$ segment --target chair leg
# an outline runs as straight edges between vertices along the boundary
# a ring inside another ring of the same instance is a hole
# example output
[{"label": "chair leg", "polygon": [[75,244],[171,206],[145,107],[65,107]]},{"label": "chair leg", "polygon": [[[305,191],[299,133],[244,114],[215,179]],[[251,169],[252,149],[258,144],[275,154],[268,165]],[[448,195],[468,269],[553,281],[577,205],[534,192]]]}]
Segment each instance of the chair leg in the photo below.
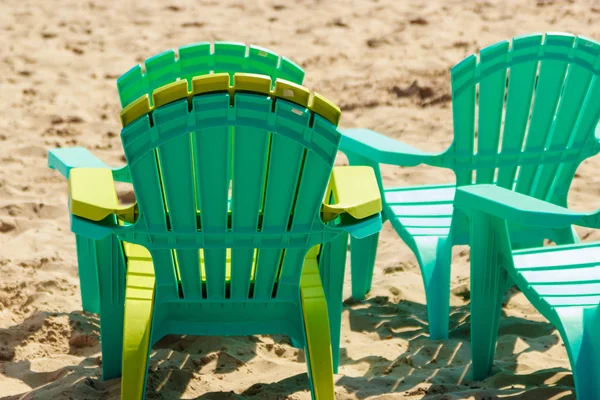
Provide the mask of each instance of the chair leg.
[{"label": "chair leg", "polygon": [[374,269],[379,233],[360,239],[352,237],[350,246],[351,254],[351,266],[352,296],[354,300],[363,300],[371,288],[372,280]]},{"label": "chair leg", "polygon": [[567,349],[572,369],[577,399],[594,400],[600,400],[600,347],[598,336],[600,332],[600,307],[593,308],[571,307],[561,307],[556,309],[560,322],[559,328]]},{"label": "chair leg", "polygon": [[[103,261],[97,257],[103,255],[97,253],[97,241],[85,238],[79,235],[75,235],[76,241],[77,256],[78,262],[78,271],[80,279],[80,287],[82,302],[82,306],[83,310],[89,313],[100,313],[100,300],[98,270],[98,262]],[[109,237],[101,241],[114,240]]]},{"label": "chair leg", "polygon": [[122,368],[123,324],[125,289],[125,260],[121,245],[115,237],[109,237],[92,243],[95,262],[103,267],[97,269],[97,276],[96,287],[99,292],[100,307],[100,326],[102,357],[102,376],[104,380],[114,379],[121,376]]},{"label": "chair leg", "polygon": [[121,385],[121,400],[144,400],[148,366],[153,313],[154,290],[155,280],[152,262],[132,260],[128,265],[123,338],[123,375]]},{"label": "chair leg", "polygon": [[333,367],[334,373],[338,373],[340,353],[340,339],[341,335],[343,288],[348,239],[348,234],[341,234],[332,241],[324,245],[319,261],[319,268],[327,303],[330,326]]},{"label": "chair leg", "polygon": [[427,314],[430,338],[434,340],[447,340],[449,331],[450,297],[451,246],[451,242],[449,238],[445,237],[425,237],[414,239],[418,249],[418,258],[424,283],[427,305]]},{"label": "chair leg", "polygon": [[507,271],[501,267],[499,254],[502,243],[491,225],[492,223],[488,217],[472,218],[471,237],[471,261],[470,278],[471,292],[470,296],[471,322],[471,347],[473,376],[474,380],[482,380],[491,374],[495,352],[504,291],[507,285]]},{"label": "chair leg", "polygon": [[306,263],[303,270],[301,281],[301,297],[305,336],[306,336],[306,356],[313,400],[334,400],[334,389],[333,366],[328,317],[327,305],[317,265]]}]

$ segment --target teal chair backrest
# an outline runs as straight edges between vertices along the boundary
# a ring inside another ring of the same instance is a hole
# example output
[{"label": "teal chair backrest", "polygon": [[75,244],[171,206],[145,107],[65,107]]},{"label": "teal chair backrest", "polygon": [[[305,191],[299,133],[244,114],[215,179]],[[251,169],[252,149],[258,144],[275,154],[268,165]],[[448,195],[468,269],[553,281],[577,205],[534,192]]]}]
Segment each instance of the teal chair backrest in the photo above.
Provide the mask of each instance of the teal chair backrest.
[{"label": "teal chair backrest", "polygon": [[[563,206],[567,205],[568,191],[577,169],[583,160],[598,153],[600,148],[595,132],[600,116],[600,45],[592,40],[565,34],[538,34],[514,38],[512,42],[504,41],[481,50],[479,60],[473,54],[451,69],[452,103],[454,126],[454,143],[442,157],[444,165],[455,171],[458,186],[480,183],[494,183],[500,186]],[[460,220],[458,231],[467,231],[468,227]]]},{"label": "teal chair backrest", "polygon": [[454,67],[451,72],[455,139],[451,151],[453,155],[458,186],[474,183],[491,183],[545,200],[564,205],[572,179],[578,166],[585,158],[597,154],[600,148],[594,134],[600,115],[600,45],[592,40],[565,34],[550,34],[516,37],[512,43],[504,41],[481,50],[479,62],[473,54]]},{"label": "teal chair backrest", "polygon": [[334,124],[303,106],[264,94],[232,91],[197,95],[160,106],[122,129],[121,137],[139,209],[137,223],[119,237],[126,241],[142,245],[150,250],[155,265],[157,301],[207,301],[211,302],[289,299],[297,300],[301,270],[309,248],[334,238],[338,231],[322,223],[320,211],[340,140],[340,134]]},{"label": "teal chair backrest", "polygon": [[118,78],[117,85],[122,109],[145,94],[151,95],[155,89],[180,79],[184,79],[191,83],[193,77],[207,74],[212,72],[217,73],[225,72],[232,76],[236,72],[260,74],[270,76],[273,82],[278,78],[302,85],[304,77],[304,71],[297,65],[286,57],[281,57],[267,49],[252,45],[248,46],[242,43],[224,42],[201,42],[180,47],[177,51],[170,49],[145,60],[144,67],[137,65]]}]

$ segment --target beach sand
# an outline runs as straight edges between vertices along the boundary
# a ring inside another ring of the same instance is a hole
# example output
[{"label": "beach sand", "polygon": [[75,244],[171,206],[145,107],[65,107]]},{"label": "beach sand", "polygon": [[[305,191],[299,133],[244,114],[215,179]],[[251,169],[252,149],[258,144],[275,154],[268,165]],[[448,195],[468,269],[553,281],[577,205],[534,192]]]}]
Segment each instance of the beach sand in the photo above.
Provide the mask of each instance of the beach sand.
[{"label": "beach sand", "polygon": [[[445,149],[452,141],[449,68],[470,54],[498,41],[531,32],[564,31],[600,40],[600,3],[593,1],[357,1],[195,1],[3,0],[0,4],[0,391],[1,399],[119,399],[120,380],[101,381],[98,316],[82,313],[74,239],[70,231],[67,209],[67,182],[56,172],[47,169],[47,150],[60,146],[84,146],[115,167],[123,163],[116,78],[137,63],[166,49],[201,41],[237,41],[269,48],[299,63],[306,71],[305,85],[337,103],[343,111],[341,127],[368,127],[431,152]],[[447,342],[428,339],[422,280],[415,258],[387,223],[381,237],[372,291],[364,302],[344,302],[341,368],[336,378],[336,399],[573,399],[573,381],[565,348],[556,330],[515,290],[506,295],[493,376],[477,383],[470,379],[468,247],[455,247],[452,274],[452,332]],[[148,386],[148,399],[310,399],[303,353],[291,347],[286,337],[257,336],[240,338],[166,337],[153,349]],[[570,207],[587,211],[598,207],[600,157],[581,165],[569,196]],[[408,168],[384,167],[385,183],[401,186],[453,181],[452,172],[426,167]],[[579,231],[585,241],[600,239],[599,232]],[[349,299],[349,284],[343,298]]]}]

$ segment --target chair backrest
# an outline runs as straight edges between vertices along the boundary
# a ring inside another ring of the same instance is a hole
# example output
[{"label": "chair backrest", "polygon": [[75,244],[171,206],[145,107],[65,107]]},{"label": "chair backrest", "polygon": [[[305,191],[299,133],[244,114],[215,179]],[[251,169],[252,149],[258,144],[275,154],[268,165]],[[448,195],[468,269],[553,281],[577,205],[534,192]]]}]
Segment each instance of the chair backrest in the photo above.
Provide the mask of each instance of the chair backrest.
[{"label": "chair backrest", "polygon": [[302,84],[304,76],[303,70],[293,62],[285,57],[281,57],[267,49],[252,45],[248,46],[242,43],[224,42],[215,42],[213,46],[209,41],[183,46],[176,50],[170,49],[145,60],[143,68],[140,63],[118,78],[117,85],[122,108],[124,108],[145,94],[151,95],[155,89],[180,79],[187,80],[191,85],[192,77],[213,73],[229,73],[232,77],[235,72],[260,74],[270,76],[273,82],[278,78],[298,84]]},{"label": "chair backrest", "polygon": [[473,54],[451,69],[454,129],[455,135],[453,144],[447,154],[452,156],[452,167],[455,171],[458,186],[476,183],[491,183],[561,205],[566,205],[568,191],[577,168],[584,159],[598,153],[600,149],[594,133],[600,117],[600,45],[592,40],[565,34],[538,34],[514,38],[512,42],[504,41],[481,50],[479,61]]},{"label": "chair backrest", "polygon": [[146,95],[132,103],[121,113],[124,126],[121,137],[139,209],[138,219],[127,241],[143,245],[149,249],[155,262],[157,294],[167,300],[220,301],[227,299],[238,301],[279,299],[297,295],[302,265],[310,248],[334,237],[336,232],[321,221],[320,210],[340,140],[337,128],[340,112],[338,108],[319,95],[292,83],[277,79],[273,89],[269,76],[235,74],[233,87],[228,74],[212,74],[194,78],[191,83],[181,80],[154,91],[152,107]]}]

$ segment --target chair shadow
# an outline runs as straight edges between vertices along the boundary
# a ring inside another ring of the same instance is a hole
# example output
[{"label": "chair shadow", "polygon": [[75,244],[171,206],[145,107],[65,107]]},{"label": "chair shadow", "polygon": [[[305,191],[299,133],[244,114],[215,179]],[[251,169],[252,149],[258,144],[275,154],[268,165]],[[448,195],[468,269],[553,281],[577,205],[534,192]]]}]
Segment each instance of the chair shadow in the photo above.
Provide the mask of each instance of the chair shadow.
[{"label": "chair shadow", "polygon": [[[379,296],[359,302],[347,299],[343,308],[348,312],[350,329],[354,332],[376,333],[381,341],[399,339],[408,341],[408,348],[393,359],[381,356],[370,356],[354,359],[348,355],[348,349],[341,348],[340,371],[342,375],[344,366],[369,364],[361,376],[342,376],[337,382],[359,399],[390,393],[402,393],[407,396],[422,395],[426,398],[456,398],[449,395],[469,396],[485,390],[490,399],[501,395],[510,398],[531,398],[529,392],[546,393],[573,391],[573,382],[570,370],[563,368],[546,369],[529,374],[516,374],[517,357],[529,352],[544,352],[560,341],[559,335],[550,323],[533,321],[507,315],[503,309],[499,330],[499,339],[495,358],[503,360],[495,364],[491,376],[481,382],[471,381],[470,327],[469,304],[451,308],[449,340],[443,341],[429,340],[425,305],[405,300],[392,304],[386,296]],[[552,386],[537,388],[535,382],[553,381]],[[531,340],[543,337],[543,343]],[[515,294],[509,291],[507,298]],[[518,345],[520,350],[515,352]]]},{"label": "chair shadow", "polygon": [[[98,315],[78,311],[67,313],[46,312],[38,311],[27,318],[21,323],[0,330],[0,361],[3,365],[1,374],[8,378],[17,379],[32,389],[26,393],[26,398],[52,398],[52,393],[76,391],[79,399],[81,389],[87,393],[90,399],[119,398],[120,388],[120,378],[102,382],[101,375],[100,323]],[[179,398],[183,393],[195,374],[200,373],[207,367],[212,372],[225,374],[235,371],[256,357],[256,347],[260,340],[257,336],[235,337],[214,337],[169,335],[162,339],[153,346],[149,364],[149,379],[160,380],[163,373],[175,374],[178,378],[177,385],[147,385],[147,398]],[[19,348],[33,342],[44,345],[68,338],[68,354],[84,358],[77,364],[64,365],[55,370],[44,372],[35,371],[30,360],[14,361]],[[68,317],[68,329],[65,322],[60,325],[54,324],[55,318]],[[286,337],[276,337],[277,343],[290,343]],[[2,397],[2,399],[21,399],[23,394],[14,396]],[[163,392],[169,392],[166,397]]]},{"label": "chair shadow", "polygon": [[[491,376],[482,382],[470,381],[469,320],[468,305],[451,307],[450,338],[446,341],[431,341],[427,333],[426,310],[425,305],[404,300],[395,305],[385,297],[375,297],[362,302],[346,301],[344,308],[349,314],[350,329],[354,332],[376,333],[380,340],[400,339],[408,341],[408,347],[392,360],[376,354],[354,359],[344,347],[341,352],[340,373],[336,378],[336,384],[360,399],[391,393],[399,393],[426,398],[453,398],[446,396],[487,391],[492,399],[499,394],[508,398],[534,398],[532,393],[560,393],[573,388],[572,376],[569,370],[562,368],[547,369],[535,372],[535,379],[530,379],[532,374],[516,374],[516,357],[528,352],[542,352],[560,340],[552,325],[503,315],[500,325],[500,338],[497,354],[504,362],[497,363]],[[20,380],[32,389],[26,399],[43,399],[72,394],[76,399],[84,393],[88,399],[118,399],[120,391],[120,379],[101,381],[99,318],[95,315],[77,311],[69,313],[36,312],[21,323],[5,329],[0,329],[0,356],[4,366],[2,372],[6,377]],[[226,337],[177,336],[173,335],[162,339],[153,346],[149,366],[148,399],[180,399],[190,384],[197,380],[197,374],[228,374],[242,368],[254,358],[261,339],[256,336]],[[66,365],[51,372],[36,372],[29,360],[13,361],[18,348],[32,342],[39,342],[41,333],[47,341],[58,334],[68,336],[68,354],[84,358],[78,364]],[[301,373],[269,384],[254,383],[239,394],[227,391],[205,393],[196,399],[282,399],[294,393],[309,390],[307,373]],[[366,363],[369,367],[359,376],[344,376],[344,367]],[[546,336],[545,347],[533,342],[523,348],[528,338],[537,338]],[[553,386],[532,388],[531,381],[553,381]],[[51,320],[67,316],[68,322],[57,328],[53,326]],[[276,344],[289,344],[289,338],[277,335],[274,339]],[[519,337],[520,351],[513,355]],[[23,394],[4,399],[21,399]],[[500,389],[489,389],[490,385]],[[523,394],[523,387],[529,390]]]}]

